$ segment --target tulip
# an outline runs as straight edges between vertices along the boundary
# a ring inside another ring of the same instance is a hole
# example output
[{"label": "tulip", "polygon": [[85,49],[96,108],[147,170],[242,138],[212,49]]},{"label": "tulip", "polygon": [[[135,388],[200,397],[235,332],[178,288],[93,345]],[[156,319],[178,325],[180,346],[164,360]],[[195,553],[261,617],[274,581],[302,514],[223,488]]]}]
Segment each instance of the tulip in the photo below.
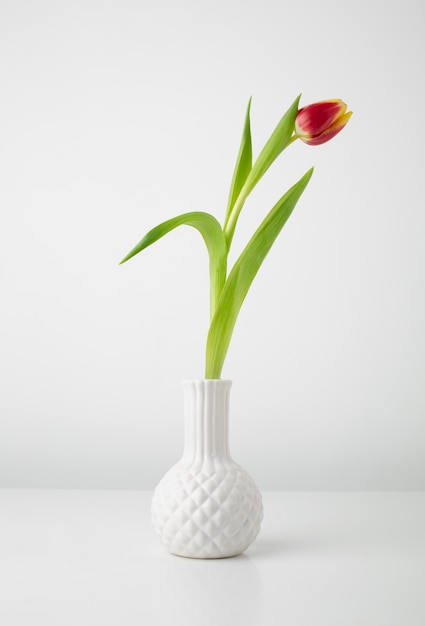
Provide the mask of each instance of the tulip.
[{"label": "tulip", "polygon": [[[254,162],[252,156],[250,113],[250,99],[246,112],[241,141],[230,189],[228,205],[223,227],[213,214],[200,211],[185,213],[169,219],[151,229],[124,258],[121,263],[130,259],[179,226],[190,226],[198,230],[206,245],[209,255],[210,295],[210,314],[211,320],[207,338],[205,379],[220,380],[223,365],[241,307],[258,271],[309,182],[313,171],[313,167],[279,198],[263,220],[232,267],[228,267],[228,257],[238,217],[249,195],[281,153],[294,141],[299,138],[309,144],[320,144],[329,140],[345,126],[351,114],[346,112],[347,106],[340,100],[330,100],[309,105],[299,110],[300,95],[296,97],[271,134]],[[274,289],[279,290],[278,281]]]},{"label": "tulip", "polygon": [[299,109],[295,122],[295,137],[299,138],[304,142],[310,145],[319,145],[325,143],[331,139],[345,127],[353,112],[346,112],[347,106],[342,100],[337,99],[318,102]]}]

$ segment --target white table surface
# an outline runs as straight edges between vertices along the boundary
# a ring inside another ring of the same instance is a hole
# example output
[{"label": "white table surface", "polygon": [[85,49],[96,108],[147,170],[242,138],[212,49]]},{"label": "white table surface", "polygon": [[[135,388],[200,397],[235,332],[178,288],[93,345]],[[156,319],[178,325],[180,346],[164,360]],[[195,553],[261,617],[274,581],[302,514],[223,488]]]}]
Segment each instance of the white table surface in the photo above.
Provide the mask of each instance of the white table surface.
[{"label": "white table surface", "polygon": [[150,526],[149,512],[151,493],[134,491],[52,490],[0,490],[0,625],[5,626],[169,626],[275,626],[425,626],[425,492],[268,492],[264,494],[265,516],[261,533],[254,544],[240,557],[218,560],[191,560],[170,555],[159,544]]}]

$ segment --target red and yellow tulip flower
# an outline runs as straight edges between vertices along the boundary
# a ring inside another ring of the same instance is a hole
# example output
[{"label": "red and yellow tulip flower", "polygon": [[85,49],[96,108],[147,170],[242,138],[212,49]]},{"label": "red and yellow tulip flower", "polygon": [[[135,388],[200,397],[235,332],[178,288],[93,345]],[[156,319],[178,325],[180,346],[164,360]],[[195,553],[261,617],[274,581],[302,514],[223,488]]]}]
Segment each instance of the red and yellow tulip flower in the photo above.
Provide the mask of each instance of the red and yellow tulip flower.
[{"label": "red and yellow tulip flower", "polygon": [[295,136],[310,145],[319,145],[325,143],[331,139],[345,127],[353,112],[347,112],[347,106],[341,99],[332,99],[311,104],[300,109],[295,120]]}]

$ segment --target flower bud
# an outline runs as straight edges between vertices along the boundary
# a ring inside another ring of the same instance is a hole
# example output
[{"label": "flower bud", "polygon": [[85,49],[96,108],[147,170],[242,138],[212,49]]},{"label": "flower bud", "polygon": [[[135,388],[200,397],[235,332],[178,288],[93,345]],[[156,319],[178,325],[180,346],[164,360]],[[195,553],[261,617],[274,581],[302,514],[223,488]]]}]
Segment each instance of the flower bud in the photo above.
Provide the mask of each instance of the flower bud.
[{"label": "flower bud", "polygon": [[318,102],[302,108],[298,111],[295,123],[295,132],[296,136],[309,145],[319,145],[328,141],[344,128],[351,116],[353,112],[346,112],[347,106],[342,100],[337,99]]}]

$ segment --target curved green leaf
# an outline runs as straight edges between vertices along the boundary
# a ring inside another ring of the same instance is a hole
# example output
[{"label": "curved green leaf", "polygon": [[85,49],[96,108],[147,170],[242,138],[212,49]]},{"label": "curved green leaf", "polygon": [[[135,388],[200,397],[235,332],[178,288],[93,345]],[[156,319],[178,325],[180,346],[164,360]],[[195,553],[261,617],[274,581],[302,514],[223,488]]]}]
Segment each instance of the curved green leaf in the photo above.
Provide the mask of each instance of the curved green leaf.
[{"label": "curved green leaf", "polygon": [[183,225],[187,225],[196,228],[201,234],[207,247],[209,255],[209,259],[211,292],[210,302],[211,316],[213,315],[226,278],[227,256],[227,248],[223,231],[219,223],[213,215],[203,212],[190,212],[165,221],[148,232],[142,239],[124,258],[120,263],[121,265],[177,227]]},{"label": "curved green leaf", "polygon": [[271,210],[252,237],[236,262],[225,283],[217,308],[213,317],[208,335],[206,357],[206,378],[220,378],[222,367],[229,345],[238,314],[249,289],[262,263],[293,210],[297,202],[308,183],[313,171],[313,167],[292,187],[285,194]]},{"label": "curved green leaf", "polygon": [[294,101],[282,118],[261,151],[250,171],[235,203],[231,212],[226,221],[224,229],[229,248],[232,240],[237,220],[245,201],[255,186],[276,159],[289,144],[294,131],[299,102],[301,96],[299,95]]},{"label": "curved green leaf", "polygon": [[301,95],[299,95],[286,112],[278,124],[257,158],[253,166],[246,183],[247,188],[250,192],[271,165],[287,146],[290,142],[295,126],[295,121],[298,111],[299,102]]},{"label": "curved green leaf", "polygon": [[252,147],[250,123],[250,115],[251,99],[250,97],[246,112],[243,130],[240,147],[230,188],[227,211],[226,212],[226,222],[231,211],[252,168]]}]

